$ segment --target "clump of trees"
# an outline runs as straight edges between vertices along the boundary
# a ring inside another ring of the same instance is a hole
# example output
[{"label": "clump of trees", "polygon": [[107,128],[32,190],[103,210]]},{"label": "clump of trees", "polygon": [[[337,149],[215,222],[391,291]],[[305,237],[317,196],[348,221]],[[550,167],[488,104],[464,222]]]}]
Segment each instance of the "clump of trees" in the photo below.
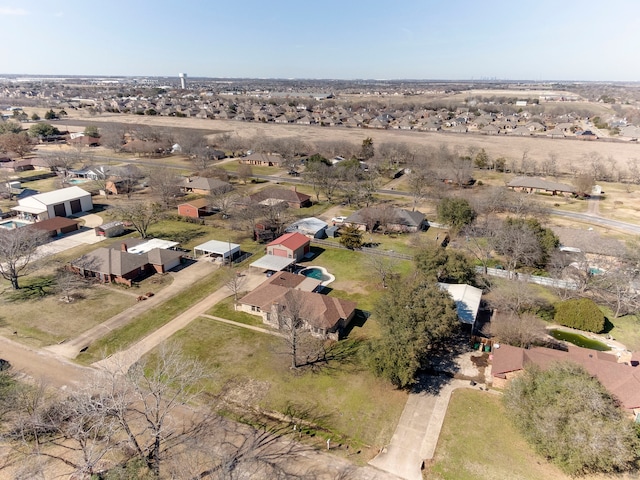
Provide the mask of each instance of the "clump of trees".
[{"label": "clump of trees", "polygon": [[455,334],[459,325],[455,304],[446,291],[441,290],[434,282],[418,277],[409,281],[405,279],[397,279],[391,283],[376,305],[374,313],[380,325],[381,331],[380,337],[367,343],[362,350],[363,360],[376,375],[386,379],[400,389],[415,384],[418,371],[428,365],[430,356],[437,351]]},{"label": "clump of trees", "polygon": [[466,199],[462,198],[444,198],[438,203],[437,211],[439,220],[445,223],[456,230],[472,223],[476,216],[476,213]]},{"label": "clump of trees", "polygon": [[430,248],[432,247],[424,247],[419,250],[414,258],[415,264],[418,271],[427,278],[433,281],[440,282],[460,284],[466,283],[471,284],[475,284],[475,270],[472,264],[469,260],[462,252],[453,250],[448,250],[442,247]]},{"label": "clump of trees", "polygon": [[597,333],[604,331],[606,318],[595,302],[588,298],[580,298],[578,299],[571,299],[558,303],[555,307],[556,311],[554,319],[559,324],[585,331]]},{"label": "clump of trees", "polygon": [[527,370],[523,376],[513,379],[503,398],[509,415],[524,436],[539,453],[552,461],[568,474],[575,475],[600,472],[609,473],[629,470],[636,467],[640,442],[631,422],[627,419],[615,400],[600,383],[581,367],[570,363],[557,363],[544,371],[534,368]]},{"label": "clump of trees", "polygon": [[349,224],[341,228],[339,241],[341,245],[351,250],[358,249],[362,248],[363,244],[363,235],[362,231],[357,227],[359,226]]}]

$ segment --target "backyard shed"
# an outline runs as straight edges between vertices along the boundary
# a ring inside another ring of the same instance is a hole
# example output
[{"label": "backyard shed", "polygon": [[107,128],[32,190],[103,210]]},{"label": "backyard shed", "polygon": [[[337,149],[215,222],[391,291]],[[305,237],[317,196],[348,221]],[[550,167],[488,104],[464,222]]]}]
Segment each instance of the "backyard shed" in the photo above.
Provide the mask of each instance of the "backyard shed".
[{"label": "backyard shed", "polygon": [[232,259],[238,256],[240,252],[240,245],[229,242],[213,240],[211,240],[195,247],[194,248],[194,256],[197,257],[200,255],[209,255],[215,257],[220,257],[223,259]]},{"label": "backyard shed", "polygon": [[123,222],[117,221],[113,221],[101,225],[94,228],[96,236],[104,236],[105,238],[109,238],[121,235],[124,233],[125,228]]}]

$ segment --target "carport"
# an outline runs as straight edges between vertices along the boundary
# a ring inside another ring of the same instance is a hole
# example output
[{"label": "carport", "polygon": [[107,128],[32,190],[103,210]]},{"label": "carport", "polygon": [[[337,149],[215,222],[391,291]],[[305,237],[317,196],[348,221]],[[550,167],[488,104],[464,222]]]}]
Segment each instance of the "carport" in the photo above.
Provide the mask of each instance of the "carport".
[{"label": "carport", "polygon": [[228,259],[233,259],[239,255],[240,251],[240,245],[229,242],[224,242],[215,240],[211,240],[195,247],[194,248],[194,257],[205,255],[209,255],[213,257],[221,257],[223,260]]},{"label": "carport", "polygon": [[264,270],[280,271],[285,269],[296,262],[295,258],[289,258],[272,255],[265,255],[259,259],[249,265],[253,267]]}]

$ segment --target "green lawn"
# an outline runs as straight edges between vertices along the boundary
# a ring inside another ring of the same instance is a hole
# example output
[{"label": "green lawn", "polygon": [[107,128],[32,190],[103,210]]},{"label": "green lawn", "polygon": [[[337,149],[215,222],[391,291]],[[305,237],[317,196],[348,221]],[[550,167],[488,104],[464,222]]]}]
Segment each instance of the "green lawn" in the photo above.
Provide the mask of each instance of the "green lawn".
[{"label": "green lawn", "polygon": [[453,392],[439,440],[433,464],[430,466],[427,478],[439,480],[464,480],[509,479],[525,480],[552,479],[562,480],[568,478],[554,466],[535,453],[505,416],[500,396],[474,390],[458,390]]},{"label": "green lawn", "polygon": [[614,319],[610,310],[602,307],[601,308],[609,320],[614,326],[608,333],[616,340],[625,345],[628,350],[633,351],[640,350],[640,318],[636,315],[627,315]]},{"label": "green lawn", "polygon": [[379,447],[389,442],[407,398],[406,393],[394,389],[386,382],[376,378],[358,365],[355,353],[357,346],[356,342],[344,341],[339,343],[341,350],[349,354],[346,359],[330,361],[328,365],[313,371],[309,370],[291,371],[286,347],[278,337],[224,324],[205,318],[199,318],[172,337],[189,354],[194,355],[210,367],[213,375],[209,388],[212,395],[224,391],[238,401],[257,406],[263,409],[284,412],[289,408],[299,411],[306,410],[312,414],[309,418],[326,429],[326,434],[331,436],[336,442],[345,437],[355,446],[363,444]]},{"label": "green lawn", "polygon": [[252,315],[245,312],[235,310],[233,305],[234,301],[233,297],[228,297],[214,306],[213,308],[206,312],[207,314],[249,325],[260,326],[260,327],[269,328],[268,326],[264,324],[260,316]]}]

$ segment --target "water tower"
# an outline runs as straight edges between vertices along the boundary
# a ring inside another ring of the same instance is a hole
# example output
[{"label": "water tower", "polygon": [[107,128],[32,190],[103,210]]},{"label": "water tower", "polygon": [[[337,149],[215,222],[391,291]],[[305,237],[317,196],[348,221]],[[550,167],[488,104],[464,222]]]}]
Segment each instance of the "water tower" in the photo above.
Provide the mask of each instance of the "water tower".
[{"label": "water tower", "polygon": [[179,75],[181,86],[182,89],[186,89],[186,82],[187,74],[185,73],[179,73]]}]

